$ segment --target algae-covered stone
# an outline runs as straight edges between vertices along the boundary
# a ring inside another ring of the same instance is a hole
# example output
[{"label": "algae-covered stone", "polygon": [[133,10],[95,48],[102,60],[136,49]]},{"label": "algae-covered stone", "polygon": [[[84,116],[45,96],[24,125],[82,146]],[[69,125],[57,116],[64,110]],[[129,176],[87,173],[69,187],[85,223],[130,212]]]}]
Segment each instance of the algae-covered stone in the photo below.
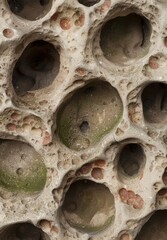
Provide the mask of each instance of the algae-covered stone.
[{"label": "algae-covered stone", "polygon": [[70,187],[66,194],[64,202],[62,207],[62,211],[64,215],[67,222],[73,227],[83,232],[92,233],[98,232],[103,230],[111,224],[114,219],[115,208],[114,207],[114,197],[106,186],[89,180],[80,180],[73,183]]},{"label": "algae-covered stone", "polygon": [[101,81],[94,82],[87,84],[84,88],[80,89],[69,99],[61,106],[58,113],[57,124],[57,128],[59,136],[62,142],[68,147],[77,151],[88,148],[90,146],[96,143],[105,135],[113,129],[119,122],[122,116],[123,111],[123,107],[122,102],[118,93],[109,83]]},{"label": "algae-covered stone", "polygon": [[45,185],[46,181],[46,168],[44,163],[40,155],[29,145],[25,143],[11,140],[2,141],[0,145],[0,186],[10,191],[15,192],[37,192],[42,191]]}]

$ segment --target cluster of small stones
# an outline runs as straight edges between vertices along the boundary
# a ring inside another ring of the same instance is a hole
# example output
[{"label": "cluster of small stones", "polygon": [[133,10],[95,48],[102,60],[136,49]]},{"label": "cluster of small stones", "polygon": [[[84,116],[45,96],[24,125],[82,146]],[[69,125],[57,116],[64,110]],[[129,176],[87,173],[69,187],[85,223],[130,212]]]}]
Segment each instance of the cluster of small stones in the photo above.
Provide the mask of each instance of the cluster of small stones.
[{"label": "cluster of small stones", "polygon": [[167,240],[167,206],[167,78],[167,0],[1,0],[0,5],[0,45],[1,60],[0,66],[0,239],[7,240],[27,239],[42,240]]}]

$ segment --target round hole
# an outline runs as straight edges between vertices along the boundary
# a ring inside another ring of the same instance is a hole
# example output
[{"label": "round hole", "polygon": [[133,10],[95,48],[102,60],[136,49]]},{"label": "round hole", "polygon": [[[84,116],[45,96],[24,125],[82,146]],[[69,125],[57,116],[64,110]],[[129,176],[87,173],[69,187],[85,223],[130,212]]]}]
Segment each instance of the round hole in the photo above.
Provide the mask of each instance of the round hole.
[{"label": "round hole", "polygon": [[164,184],[167,185],[167,168],[165,168],[162,178]]},{"label": "round hole", "polygon": [[149,22],[146,18],[137,14],[133,13],[126,16],[117,17],[109,21],[103,26],[100,37],[100,45],[103,52],[105,58],[110,61],[114,63],[120,64],[127,63],[127,61],[144,57],[148,53],[150,45],[150,41],[151,29]]},{"label": "round hole", "polygon": [[85,6],[90,7],[98,3],[99,2],[101,1],[99,0],[78,0],[79,3]]},{"label": "round hole", "polygon": [[68,147],[77,151],[85,149],[92,145],[96,143],[104,136],[116,126],[119,122],[122,116],[123,108],[122,102],[118,93],[109,83],[100,81],[94,81],[88,84],[83,88],[78,90],[60,106],[58,113],[57,120],[57,128],[58,134],[62,142]]},{"label": "round hole", "polygon": [[[167,188],[162,188],[157,192],[156,197],[156,205],[154,205],[158,208],[162,208],[161,209],[166,207],[167,203]],[[159,189],[158,188],[158,184],[157,187],[155,190]]]},{"label": "round hole", "polygon": [[18,168],[16,171],[16,172],[18,175],[22,175],[23,173],[23,169],[22,168]]},{"label": "round hole", "polygon": [[166,229],[167,221],[167,210],[160,210],[156,212],[152,215],[152,216],[144,225],[139,233],[135,239],[136,240],[157,240],[155,239],[162,240],[166,240],[167,232],[167,227]]},{"label": "round hole", "polygon": [[43,17],[50,11],[52,4],[52,0],[7,0],[8,5],[11,11],[16,15],[22,18],[33,21],[37,20]]},{"label": "round hole", "polygon": [[81,132],[84,133],[86,133],[89,129],[89,123],[87,121],[83,121],[80,125],[79,127]]},{"label": "round hole", "polygon": [[40,0],[40,5],[43,6],[47,5],[49,2],[49,0]]},{"label": "round hole", "polygon": [[133,176],[137,175],[140,171],[145,161],[145,156],[142,147],[138,144],[134,143],[130,143],[130,144],[125,145],[122,149],[119,156],[118,165],[118,171],[123,173],[124,174],[128,176]]},{"label": "round hole", "polygon": [[150,84],[143,90],[142,97],[143,112],[145,120],[150,123],[163,123],[167,121],[167,85],[162,83],[153,83],[151,84]]},{"label": "round hole", "polygon": [[72,183],[66,194],[62,207],[62,212],[67,222],[73,227],[80,231],[89,233],[93,233],[101,231],[107,227],[111,224],[114,218],[115,209],[114,206],[114,197],[106,186],[102,184],[99,184],[89,180],[79,180],[73,183]]},{"label": "round hole", "polygon": [[162,188],[162,189],[158,191],[157,196],[157,200],[160,196],[161,197],[165,196],[166,198],[167,193],[167,189],[166,188]]},{"label": "round hole", "polygon": [[46,180],[46,168],[42,158],[31,146],[25,143],[17,141],[9,140],[4,140],[0,147],[0,186],[5,189],[12,192],[23,192],[34,193],[42,191],[45,186]]},{"label": "round hole", "polygon": [[17,95],[21,96],[23,95],[28,91],[38,90],[39,89],[44,88],[50,85],[58,74],[60,65],[60,57],[58,52],[54,47],[53,45],[49,43],[42,40],[37,40],[37,41],[30,43],[23,52],[22,54],[16,63],[16,64],[13,71],[12,81],[14,89]]},{"label": "round hole", "polygon": [[49,237],[40,229],[32,224],[28,222],[23,222],[25,223],[17,223],[9,225],[3,228],[0,233],[0,239],[4,239],[21,240],[46,240],[44,239],[49,240]]}]

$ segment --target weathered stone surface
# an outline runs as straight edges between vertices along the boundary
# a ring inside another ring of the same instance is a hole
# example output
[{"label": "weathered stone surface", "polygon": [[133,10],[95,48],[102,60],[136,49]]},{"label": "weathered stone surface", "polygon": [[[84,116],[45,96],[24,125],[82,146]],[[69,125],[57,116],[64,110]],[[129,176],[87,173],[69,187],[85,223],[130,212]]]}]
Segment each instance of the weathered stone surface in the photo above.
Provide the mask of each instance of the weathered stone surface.
[{"label": "weathered stone surface", "polygon": [[[0,119],[0,240],[15,240],[14,236],[27,240],[60,240],[152,240],[161,238],[166,240],[165,226],[166,222],[167,191],[167,84],[167,0],[128,0],[124,1],[114,0],[1,0],[0,5]],[[21,227],[21,236],[14,235],[17,227],[28,222],[33,224]],[[70,212],[68,202],[74,200],[79,205],[72,204]],[[75,192],[71,187],[77,185]],[[156,217],[149,219],[152,213]],[[85,186],[84,181],[91,183]]]}]

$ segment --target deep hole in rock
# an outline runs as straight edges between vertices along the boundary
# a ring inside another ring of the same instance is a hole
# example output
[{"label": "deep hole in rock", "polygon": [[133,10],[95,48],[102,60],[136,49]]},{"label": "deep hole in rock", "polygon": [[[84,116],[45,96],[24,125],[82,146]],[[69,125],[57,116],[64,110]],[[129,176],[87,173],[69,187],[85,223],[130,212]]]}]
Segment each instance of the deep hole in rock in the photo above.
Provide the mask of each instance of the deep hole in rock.
[{"label": "deep hole in rock", "polygon": [[162,178],[163,181],[166,186],[167,184],[167,168],[165,168]]},{"label": "deep hole in rock", "polygon": [[99,0],[78,0],[79,3],[88,7],[90,7],[98,3],[99,2],[101,1]]},{"label": "deep hole in rock", "polygon": [[88,87],[86,88],[84,93],[87,95],[92,95],[95,90],[96,90],[95,86],[90,86],[92,87]]},{"label": "deep hole in rock", "polygon": [[100,38],[100,45],[103,52],[105,58],[114,63],[121,64],[126,63],[128,60],[141,58],[147,54],[149,50],[150,45],[150,41],[151,29],[149,21],[144,17],[138,14],[132,13],[130,15],[117,17],[108,21],[102,28]]},{"label": "deep hole in rock", "polygon": [[[102,184],[96,183],[92,181],[83,179],[85,180],[79,180],[72,183],[66,194],[62,207],[62,212],[67,222],[73,227],[81,231],[86,232],[97,232],[102,230],[109,226],[112,222],[114,218],[115,209],[114,204],[114,197],[106,186]],[[102,215],[104,217],[98,217]]]},{"label": "deep hole in rock", "polygon": [[32,224],[28,222],[23,222],[21,223],[17,223],[9,225],[3,228],[0,232],[0,239],[7,240],[7,239],[16,240],[49,240],[49,237],[40,229]]},{"label": "deep hole in rock", "polygon": [[80,125],[79,127],[82,133],[85,133],[89,130],[90,126],[89,128],[89,123],[87,121],[83,121]]},{"label": "deep hole in rock", "polygon": [[60,57],[58,52],[55,47],[51,44],[45,41],[41,40],[37,40],[29,44],[25,49],[20,57],[16,63],[13,71],[12,80],[13,86],[15,91],[17,95],[21,96],[23,95],[28,91],[32,91],[47,87],[51,84],[57,75],[59,71],[60,65]]},{"label": "deep hole in rock", "polygon": [[43,17],[48,13],[51,8],[52,4],[52,0],[7,0],[7,2],[11,11],[18,16],[28,20],[34,21],[39,19],[39,18]]},{"label": "deep hole in rock", "polygon": [[142,93],[141,100],[142,98],[143,111],[144,117],[147,122],[152,123],[163,123],[167,121],[167,85],[163,83],[159,83],[155,82],[156,83],[152,83],[145,87]]},{"label": "deep hole in rock", "polygon": [[125,145],[122,149],[119,156],[118,165],[118,171],[120,171],[124,173],[128,176],[133,176],[139,173],[141,168],[143,165],[145,160],[145,156],[142,147],[138,144],[134,143],[130,143],[130,144]]},{"label": "deep hole in rock", "polygon": [[167,223],[167,210],[160,210],[156,212],[155,212],[150,218],[144,225],[141,229],[139,233],[135,239],[136,240],[166,240],[167,238],[167,227],[166,229]]},{"label": "deep hole in rock", "polygon": [[43,6],[48,4],[49,2],[49,0],[40,0],[40,4]]}]

